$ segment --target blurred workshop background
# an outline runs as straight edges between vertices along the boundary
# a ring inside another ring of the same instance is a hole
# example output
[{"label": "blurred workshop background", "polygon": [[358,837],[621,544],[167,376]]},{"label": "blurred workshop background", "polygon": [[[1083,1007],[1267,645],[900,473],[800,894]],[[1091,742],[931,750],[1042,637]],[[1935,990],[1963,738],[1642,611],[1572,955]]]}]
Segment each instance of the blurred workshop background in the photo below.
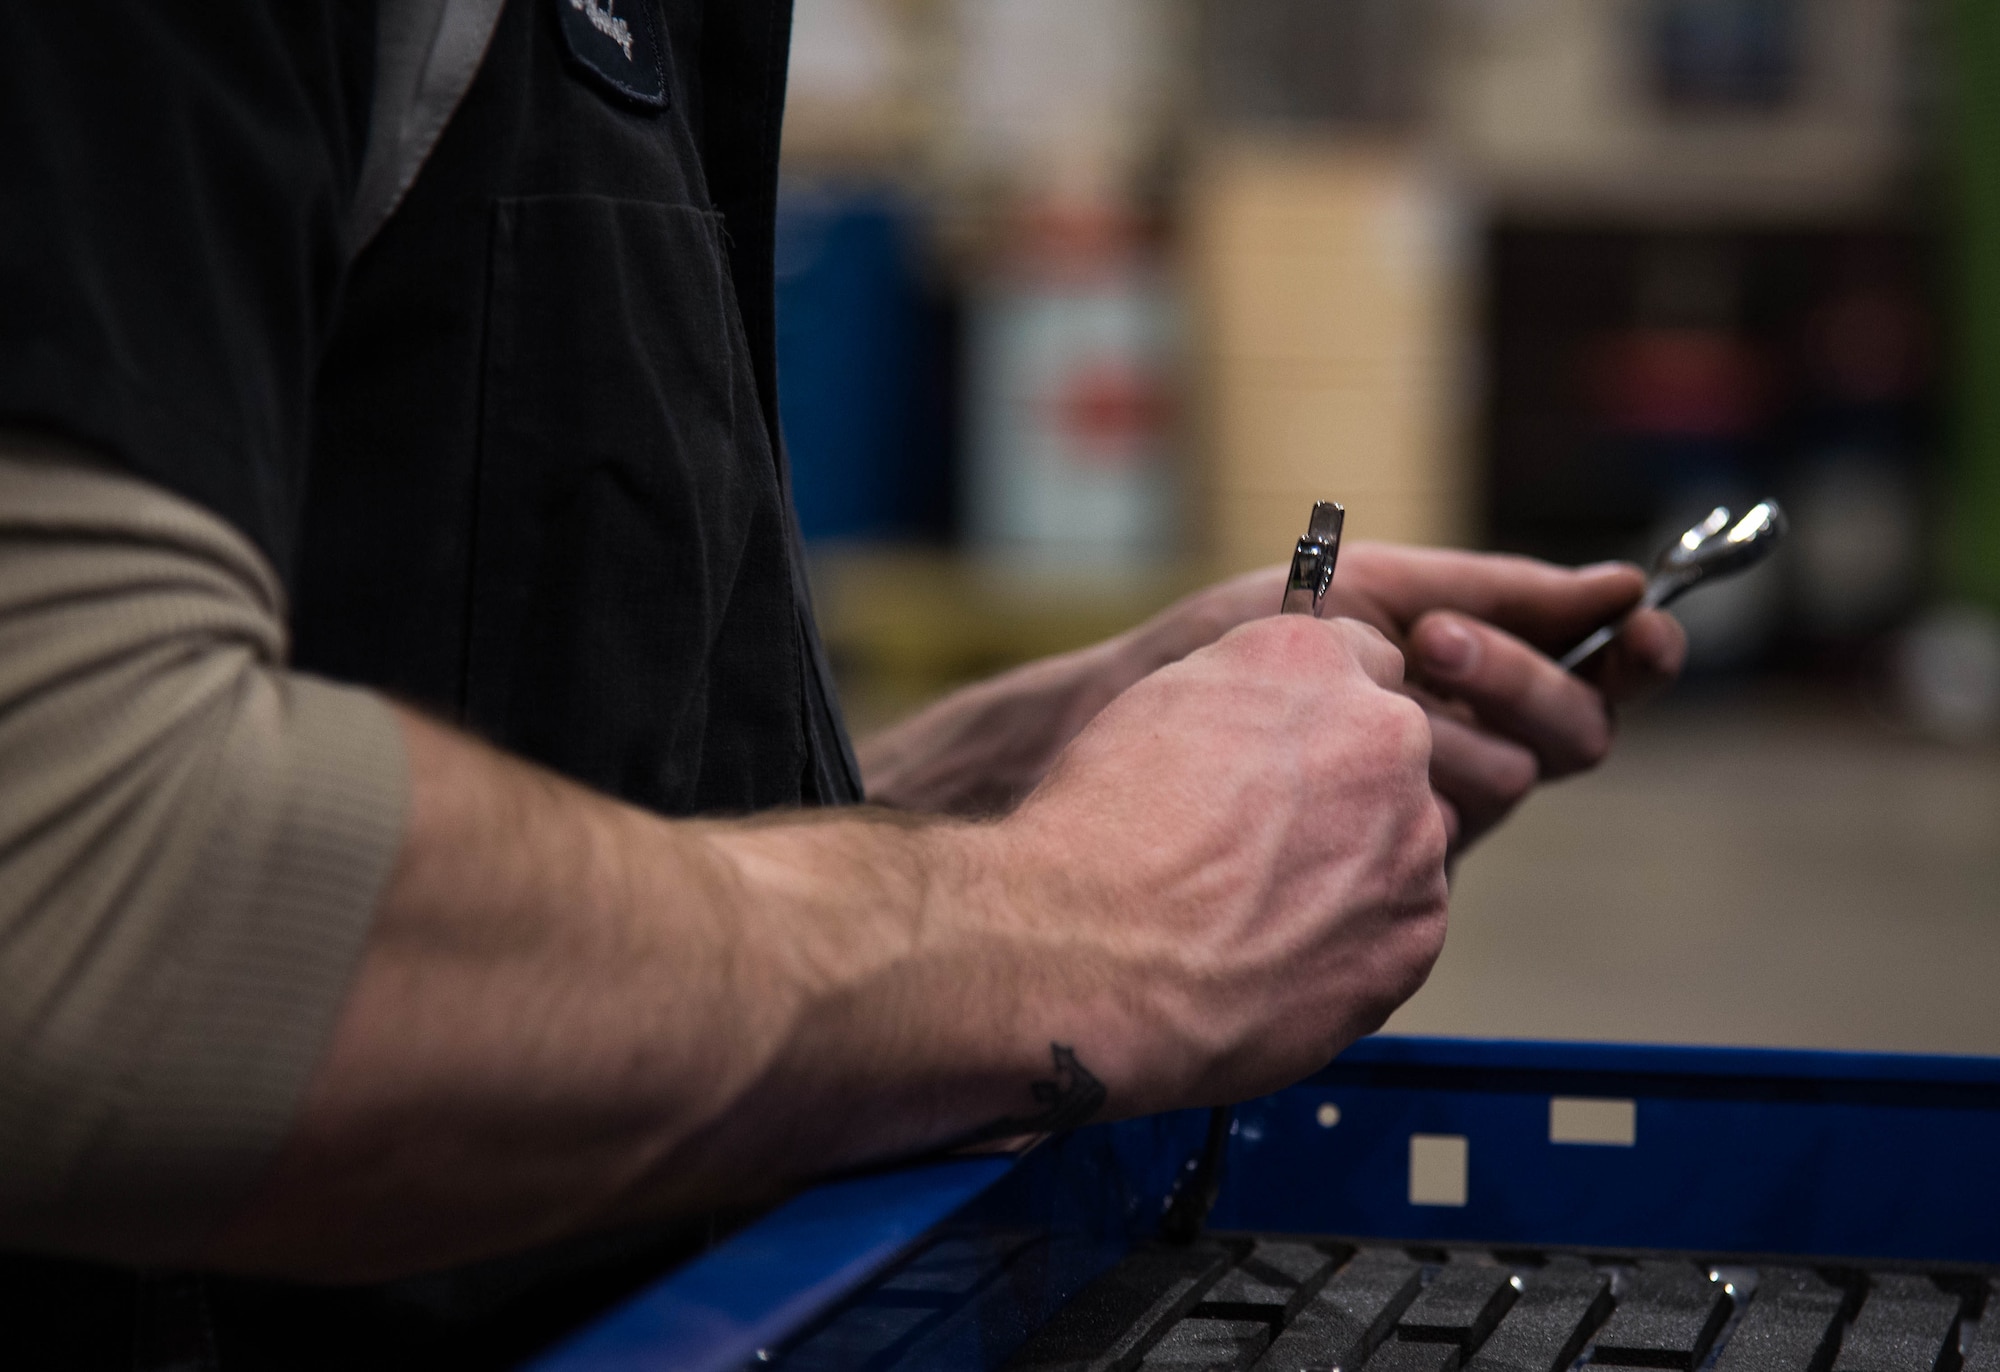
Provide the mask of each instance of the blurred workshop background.
[{"label": "blurred workshop background", "polygon": [[1315,497],[1346,502],[1349,536],[1509,549],[1571,562],[1650,553],[1712,505],[1778,495],[1796,535],[1772,564],[1685,604],[1694,657],[1687,683],[1625,721],[1622,750],[1601,773],[1552,788],[1460,867],[1449,946],[1430,984],[1392,1023],[1405,1032],[2000,1052],[2000,10],[1983,0],[798,0],[779,258],[781,402],[826,630],[858,732],[962,681],[1123,628],[1189,587],[1287,554]]}]

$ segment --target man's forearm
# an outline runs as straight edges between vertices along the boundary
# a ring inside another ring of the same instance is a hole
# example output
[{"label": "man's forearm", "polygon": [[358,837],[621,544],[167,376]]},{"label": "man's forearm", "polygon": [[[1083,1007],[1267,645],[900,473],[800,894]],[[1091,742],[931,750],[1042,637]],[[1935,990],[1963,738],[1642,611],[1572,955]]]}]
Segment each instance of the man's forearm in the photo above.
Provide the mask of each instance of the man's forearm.
[{"label": "man's forearm", "polygon": [[1063,745],[1126,684],[1140,676],[1125,669],[1126,644],[1113,641],[1031,663],[956,691],[902,721],[861,741],[855,749],[869,800],[903,810],[934,814],[989,815],[1003,813],[1034,787]]},{"label": "man's forearm", "polygon": [[221,1265],[339,1277],[400,1272],[513,1248],[585,1228],[772,1193],[797,1178],[925,1148],[1010,1118],[1037,1127],[1036,1080],[1053,1079],[1051,1045],[1089,1037],[1090,997],[1022,983],[1036,959],[993,913],[999,895],[978,856],[983,836],[965,826],[857,812],[734,824],[669,822],[586,791],[413,715],[403,716],[412,774],[411,825],[360,974],[300,1122],[253,1205],[220,1236],[209,1257]]},{"label": "man's forearm", "polygon": [[916,812],[980,815],[1002,814],[1037,785],[1061,750],[1105,705],[1142,678],[1220,636],[1236,623],[1210,611],[1211,603],[1197,598],[1109,640],[1021,666],[954,692],[856,746],[869,799]]},{"label": "man's forearm", "polygon": [[[0,437],[0,762],[0,1242],[133,1262],[214,1261],[315,1276],[406,1271],[678,1207],[712,1206],[864,1157],[880,1157],[1039,1112],[1031,1084],[1049,1076],[1048,1037],[1021,1045],[1000,1020],[1002,971],[1028,956],[981,920],[976,830],[858,813],[731,824],[671,823],[574,786],[369,695],[287,670],[280,585],[255,549],[214,515],[67,449]],[[983,927],[981,976],[964,970],[971,927]]]}]

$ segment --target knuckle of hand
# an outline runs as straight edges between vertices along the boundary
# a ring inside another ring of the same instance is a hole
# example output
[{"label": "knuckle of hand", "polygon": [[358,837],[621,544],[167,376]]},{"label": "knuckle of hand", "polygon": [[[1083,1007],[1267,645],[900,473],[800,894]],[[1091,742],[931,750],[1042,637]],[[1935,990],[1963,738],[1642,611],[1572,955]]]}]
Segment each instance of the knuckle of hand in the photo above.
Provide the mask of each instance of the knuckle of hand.
[{"label": "knuckle of hand", "polygon": [[1448,927],[1448,917],[1446,907],[1440,903],[1427,912],[1422,920],[1418,953],[1421,960],[1421,976],[1426,978],[1442,952],[1446,942]]},{"label": "knuckle of hand", "polygon": [[1404,844],[1405,864],[1401,876],[1404,889],[1413,900],[1426,900],[1433,889],[1441,887],[1448,848],[1448,831],[1441,812],[1435,803],[1427,803],[1415,812],[1408,821],[1410,831]]},{"label": "knuckle of hand", "polygon": [[1448,921],[1446,906],[1442,901],[1430,908],[1418,922],[1417,941],[1422,970],[1421,977],[1427,977],[1442,953],[1447,941]]},{"label": "knuckle of hand", "polygon": [[1263,622],[1271,627],[1267,631],[1274,647],[1289,659],[1309,664],[1324,660],[1328,656],[1329,638],[1320,622],[1303,615],[1277,615]]},{"label": "knuckle of hand", "polygon": [[1285,682],[1309,670],[1318,650],[1314,645],[1313,623],[1301,616],[1270,616],[1236,626],[1218,644],[1231,671],[1271,683]]},{"label": "knuckle of hand", "polygon": [[1408,675],[1408,659],[1405,651],[1372,626],[1362,626],[1368,636],[1366,650],[1385,678],[1401,683]]},{"label": "knuckle of hand", "polygon": [[1449,856],[1450,834],[1441,812],[1433,804],[1428,813],[1426,855],[1423,866],[1441,910],[1443,901],[1448,893],[1448,879],[1445,872],[1445,864]]},{"label": "knuckle of hand", "polygon": [[1449,845],[1448,829],[1439,807],[1428,799],[1404,818],[1395,877],[1399,901],[1413,916],[1421,918],[1435,908],[1440,909],[1448,894],[1448,882],[1445,871]]},{"label": "knuckle of hand", "polygon": [[1385,692],[1385,697],[1389,703],[1391,736],[1395,746],[1397,759],[1404,767],[1414,767],[1424,773],[1427,780],[1434,744],[1431,721],[1421,705],[1406,696]]},{"label": "knuckle of hand", "polygon": [[1376,627],[1364,621],[1349,617],[1342,617],[1331,622],[1337,630],[1349,652],[1359,657],[1379,655],[1385,652],[1396,653],[1394,646]]},{"label": "knuckle of hand", "polygon": [[1368,694],[1369,707],[1353,734],[1357,762],[1389,793],[1413,803],[1420,797],[1429,802],[1432,741],[1430,722],[1421,709],[1406,697],[1375,686]]},{"label": "knuckle of hand", "polygon": [[1442,951],[1446,940],[1447,916],[1441,904],[1423,908],[1405,923],[1392,951],[1390,965],[1387,970],[1383,1016],[1410,998],[1425,984]]}]

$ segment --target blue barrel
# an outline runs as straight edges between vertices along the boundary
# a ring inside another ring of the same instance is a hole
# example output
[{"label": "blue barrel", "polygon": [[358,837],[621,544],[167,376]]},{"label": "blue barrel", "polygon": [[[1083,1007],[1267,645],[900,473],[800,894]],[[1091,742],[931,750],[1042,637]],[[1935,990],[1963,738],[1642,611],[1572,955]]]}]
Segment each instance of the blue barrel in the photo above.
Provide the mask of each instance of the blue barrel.
[{"label": "blue barrel", "polygon": [[936,311],[921,274],[921,223],[907,199],[887,189],[788,185],[780,199],[777,232],[777,349],[781,417],[791,461],[795,502],[807,539],[907,541],[941,534],[939,512],[946,504],[945,455],[937,413],[943,386]]}]

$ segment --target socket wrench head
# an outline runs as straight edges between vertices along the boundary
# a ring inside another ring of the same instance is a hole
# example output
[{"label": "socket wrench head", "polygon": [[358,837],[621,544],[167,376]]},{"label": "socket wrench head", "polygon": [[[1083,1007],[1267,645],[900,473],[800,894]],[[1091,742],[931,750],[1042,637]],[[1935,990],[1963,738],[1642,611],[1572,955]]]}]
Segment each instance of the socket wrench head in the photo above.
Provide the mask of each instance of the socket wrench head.
[{"label": "socket wrench head", "polygon": [[1281,613],[1302,613],[1320,617],[1323,612],[1323,601],[1335,572],[1344,520],[1344,507],[1334,502],[1316,502],[1310,515],[1307,532],[1296,544],[1281,606]]}]

